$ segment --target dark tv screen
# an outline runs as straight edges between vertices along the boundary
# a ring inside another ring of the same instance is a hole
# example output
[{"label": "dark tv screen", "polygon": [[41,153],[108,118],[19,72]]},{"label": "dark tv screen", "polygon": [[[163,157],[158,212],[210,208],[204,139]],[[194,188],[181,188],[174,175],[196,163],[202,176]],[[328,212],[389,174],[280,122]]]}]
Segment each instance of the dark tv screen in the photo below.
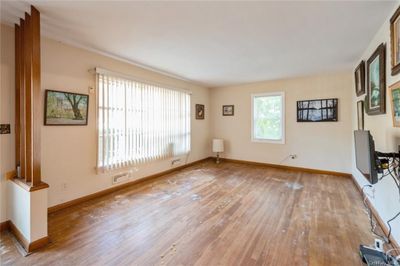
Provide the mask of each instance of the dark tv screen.
[{"label": "dark tv screen", "polygon": [[372,137],[369,131],[359,130],[354,131],[355,144],[356,166],[358,169],[371,184],[375,184],[378,180],[377,176],[376,161],[374,142]]}]

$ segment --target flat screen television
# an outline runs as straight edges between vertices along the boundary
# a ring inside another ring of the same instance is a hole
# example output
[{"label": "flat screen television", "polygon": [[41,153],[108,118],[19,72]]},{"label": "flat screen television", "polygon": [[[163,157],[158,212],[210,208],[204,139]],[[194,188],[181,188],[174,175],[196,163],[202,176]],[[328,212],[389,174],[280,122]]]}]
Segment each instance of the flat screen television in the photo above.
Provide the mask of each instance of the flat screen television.
[{"label": "flat screen television", "polygon": [[377,159],[375,151],[375,147],[373,138],[369,131],[359,130],[354,131],[355,144],[356,166],[358,169],[371,184],[374,184],[378,182],[378,178]]}]

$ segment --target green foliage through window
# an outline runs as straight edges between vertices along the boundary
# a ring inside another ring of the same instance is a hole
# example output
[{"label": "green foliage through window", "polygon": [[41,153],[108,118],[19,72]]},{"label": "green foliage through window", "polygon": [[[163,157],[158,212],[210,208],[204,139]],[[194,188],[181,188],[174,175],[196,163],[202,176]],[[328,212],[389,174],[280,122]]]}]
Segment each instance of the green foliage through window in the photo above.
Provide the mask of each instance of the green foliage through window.
[{"label": "green foliage through window", "polygon": [[282,96],[278,95],[272,95],[270,96],[254,96],[253,103],[253,115],[254,137],[255,139],[274,140],[282,140]]}]

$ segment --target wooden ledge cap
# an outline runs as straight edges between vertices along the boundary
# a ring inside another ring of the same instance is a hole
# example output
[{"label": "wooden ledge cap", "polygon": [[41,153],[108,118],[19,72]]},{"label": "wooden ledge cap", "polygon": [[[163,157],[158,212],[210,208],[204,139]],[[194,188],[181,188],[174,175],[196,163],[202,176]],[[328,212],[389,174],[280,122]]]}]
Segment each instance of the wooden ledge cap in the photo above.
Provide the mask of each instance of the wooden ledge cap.
[{"label": "wooden ledge cap", "polygon": [[31,192],[43,189],[49,188],[49,186],[47,183],[43,182],[35,186],[31,186],[31,182],[25,182],[25,180],[20,178],[13,178],[9,180],[13,182],[25,190],[29,192]]}]

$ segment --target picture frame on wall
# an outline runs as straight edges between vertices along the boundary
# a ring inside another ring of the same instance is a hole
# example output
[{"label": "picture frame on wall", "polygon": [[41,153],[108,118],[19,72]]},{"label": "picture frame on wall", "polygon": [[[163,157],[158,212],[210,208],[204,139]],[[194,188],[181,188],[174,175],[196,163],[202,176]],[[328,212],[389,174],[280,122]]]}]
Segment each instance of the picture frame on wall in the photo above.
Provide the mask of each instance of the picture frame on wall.
[{"label": "picture frame on wall", "polygon": [[385,114],[386,112],[386,66],[385,68],[386,60],[386,45],[382,42],[377,48],[368,60],[367,63],[367,88],[368,104],[367,115],[374,115]]},{"label": "picture frame on wall", "polygon": [[364,102],[365,101],[361,100],[357,102],[357,114],[358,130],[364,130]]},{"label": "picture frame on wall", "polygon": [[234,105],[223,105],[222,110],[223,116],[234,116]]},{"label": "picture frame on wall", "polygon": [[89,95],[62,91],[46,90],[45,92],[45,96],[44,125],[51,126],[83,126],[88,124],[88,115]]},{"label": "picture frame on wall", "polygon": [[297,122],[338,122],[338,98],[332,98],[330,99],[323,99],[307,100],[297,101]]},{"label": "picture frame on wall", "polygon": [[195,118],[198,120],[203,120],[205,117],[205,106],[202,104],[196,104],[195,107]]},{"label": "picture frame on wall", "polygon": [[361,95],[365,94],[365,62],[362,60],[355,70],[354,72],[355,80],[355,90],[357,97],[361,96]]},{"label": "picture frame on wall", "polygon": [[390,32],[391,52],[391,75],[393,76],[399,73],[400,71],[400,6],[395,12],[391,18],[390,21]]},{"label": "picture frame on wall", "polygon": [[400,127],[400,81],[393,84],[389,87],[390,98],[392,114],[393,126],[396,127]]}]

